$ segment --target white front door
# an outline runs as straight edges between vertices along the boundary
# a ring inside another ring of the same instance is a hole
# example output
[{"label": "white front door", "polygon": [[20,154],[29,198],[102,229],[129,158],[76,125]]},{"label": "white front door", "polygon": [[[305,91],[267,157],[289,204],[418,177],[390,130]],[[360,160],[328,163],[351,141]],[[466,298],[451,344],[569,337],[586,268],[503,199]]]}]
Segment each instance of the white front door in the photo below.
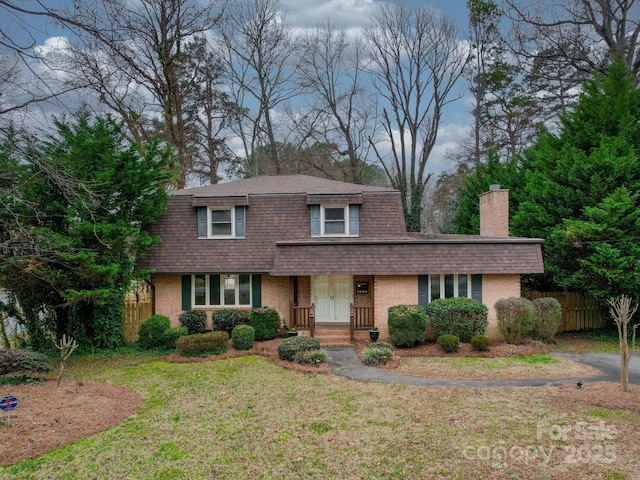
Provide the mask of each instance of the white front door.
[{"label": "white front door", "polygon": [[312,296],[315,307],[315,321],[320,323],[327,322],[349,322],[350,314],[350,306],[353,301],[353,277],[349,275],[345,275],[329,276],[324,275],[312,277]]}]

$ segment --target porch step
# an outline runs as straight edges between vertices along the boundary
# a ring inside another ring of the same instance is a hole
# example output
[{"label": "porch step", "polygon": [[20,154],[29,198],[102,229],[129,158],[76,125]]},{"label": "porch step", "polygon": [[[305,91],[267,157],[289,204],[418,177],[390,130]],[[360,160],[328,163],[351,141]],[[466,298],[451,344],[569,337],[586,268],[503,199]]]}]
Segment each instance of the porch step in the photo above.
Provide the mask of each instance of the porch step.
[{"label": "porch step", "polygon": [[314,334],[316,338],[320,341],[321,346],[325,347],[336,346],[347,346],[351,345],[350,335],[350,331],[336,330],[316,330]]}]

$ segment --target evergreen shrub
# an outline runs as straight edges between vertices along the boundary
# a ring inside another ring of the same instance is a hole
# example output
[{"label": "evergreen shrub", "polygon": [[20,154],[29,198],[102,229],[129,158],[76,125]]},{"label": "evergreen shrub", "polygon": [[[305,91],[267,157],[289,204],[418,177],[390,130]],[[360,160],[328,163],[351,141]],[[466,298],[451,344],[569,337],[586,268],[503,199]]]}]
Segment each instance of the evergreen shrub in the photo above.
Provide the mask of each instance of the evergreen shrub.
[{"label": "evergreen shrub", "polygon": [[139,343],[142,348],[147,349],[162,347],[166,346],[166,333],[170,326],[170,321],[168,317],[160,315],[153,315],[141,324],[139,330]]},{"label": "evergreen shrub", "polygon": [[426,332],[427,318],[424,307],[417,305],[398,305],[389,307],[388,312],[388,320],[389,334],[392,342],[396,347],[403,348],[408,348],[426,343]]},{"label": "evergreen shrub", "polygon": [[472,337],[470,342],[474,350],[479,351],[490,351],[490,341],[488,337],[482,334],[477,334]]},{"label": "evergreen shrub", "polygon": [[261,341],[273,339],[277,337],[277,330],[280,324],[280,317],[277,310],[267,307],[263,307],[252,310],[250,320],[251,324],[255,330],[255,341]]},{"label": "evergreen shrub", "polygon": [[320,349],[320,343],[318,339],[305,336],[295,336],[293,337],[289,337],[283,340],[278,346],[278,353],[281,359],[289,361],[294,361],[297,353],[305,351],[318,350]]},{"label": "evergreen shrub", "polygon": [[176,349],[176,341],[180,338],[188,335],[188,331],[187,327],[181,326],[183,327],[174,327],[170,328],[165,331],[164,346],[169,349]]},{"label": "evergreen shrub", "polygon": [[6,375],[19,372],[47,372],[53,369],[47,361],[47,357],[40,353],[19,349],[0,349],[0,375]]},{"label": "evergreen shrub", "polygon": [[477,334],[484,334],[488,325],[488,308],[481,302],[474,299],[463,297],[447,298],[434,300],[429,303],[426,311],[436,338],[444,334],[449,334],[458,336],[462,342],[469,343],[472,337]]},{"label": "evergreen shrub", "polygon": [[248,350],[252,348],[254,343],[255,335],[255,331],[253,327],[248,325],[237,325],[232,331],[231,338],[233,347],[237,350]]},{"label": "evergreen shrub", "polygon": [[195,334],[182,337],[177,340],[176,347],[181,355],[186,356],[198,356],[217,355],[226,352],[228,348],[229,334],[223,331],[216,331],[200,334]]},{"label": "evergreen shrub", "polygon": [[230,335],[234,328],[239,325],[250,325],[251,311],[243,310],[221,310],[215,312],[212,316],[213,329],[217,331],[225,331]]},{"label": "evergreen shrub", "polygon": [[437,338],[437,342],[443,350],[444,352],[449,353],[458,352],[460,344],[460,340],[457,336],[448,334],[444,334]]},{"label": "evergreen shrub", "polygon": [[203,310],[187,310],[180,315],[178,319],[181,325],[187,328],[188,334],[201,333],[205,332],[206,314]]}]

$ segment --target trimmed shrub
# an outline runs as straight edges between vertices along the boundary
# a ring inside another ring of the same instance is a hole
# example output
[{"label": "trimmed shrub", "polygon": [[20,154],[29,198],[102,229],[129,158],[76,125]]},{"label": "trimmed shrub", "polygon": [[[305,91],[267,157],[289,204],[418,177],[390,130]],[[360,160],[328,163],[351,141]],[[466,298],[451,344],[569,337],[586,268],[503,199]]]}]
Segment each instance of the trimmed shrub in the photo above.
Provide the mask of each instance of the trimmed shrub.
[{"label": "trimmed shrub", "polygon": [[317,365],[327,362],[327,353],[323,350],[310,350],[306,351],[300,351],[295,354],[294,359],[296,363],[304,364]]},{"label": "trimmed shrub", "polygon": [[363,357],[362,359],[363,363],[371,365],[375,365],[393,358],[393,347],[385,342],[379,342],[368,345],[363,353]]},{"label": "trimmed shrub", "polygon": [[176,341],[180,338],[188,335],[188,331],[187,327],[181,326],[183,327],[175,327],[167,329],[165,332],[164,346],[167,348],[174,349],[176,348]]},{"label": "trimmed shrub", "polygon": [[426,312],[430,320],[433,331],[436,338],[445,334],[457,335],[463,343],[468,343],[475,334],[484,334],[488,325],[488,308],[481,302],[474,299],[463,297],[457,298],[448,298],[433,300],[427,307]]},{"label": "trimmed shrub", "polygon": [[255,330],[255,341],[261,341],[273,339],[277,337],[277,330],[280,324],[280,317],[277,310],[267,307],[263,307],[252,310],[250,320],[251,324]]},{"label": "trimmed shrub", "polygon": [[231,338],[233,347],[238,350],[248,350],[252,348],[254,343],[255,335],[255,331],[253,327],[248,325],[237,325],[232,331]]},{"label": "trimmed shrub", "polygon": [[479,351],[490,351],[490,341],[488,337],[482,334],[477,334],[472,337],[470,342],[474,350]]},{"label": "trimmed shrub", "polygon": [[295,336],[284,339],[278,346],[278,353],[281,359],[294,362],[295,356],[298,352],[316,350],[320,350],[320,343],[318,339],[304,336]]},{"label": "trimmed shrub", "polygon": [[187,310],[180,315],[178,319],[181,325],[187,328],[189,334],[201,333],[205,332],[206,314],[203,310]]},{"label": "trimmed shrub", "polygon": [[168,317],[160,315],[153,315],[139,326],[139,343],[142,348],[147,349],[162,347],[166,347],[166,332],[170,327],[170,321]]},{"label": "trimmed shrub", "polygon": [[19,349],[0,349],[0,375],[5,375],[20,372],[47,372],[53,369],[47,361],[47,357],[40,353]]},{"label": "trimmed shrub", "polygon": [[528,334],[532,329],[534,325],[534,308],[531,301],[521,297],[512,297],[505,299],[501,299],[496,302],[495,306],[498,322],[498,326],[503,336],[506,343],[512,344],[516,344],[520,343],[522,336]]},{"label": "trimmed shrub", "polygon": [[194,334],[179,338],[176,343],[176,347],[181,355],[188,356],[198,356],[217,355],[226,352],[228,348],[229,334],[221,331],[217,331],[201,334]]},{"label": "trimmed shrub", "polygon": [[212,316],[212,321],[214,330],[227,332],[230,335],[234,328],[239,325],[250,325],[251,312],[246,310],[221,310],[215,312]]},{"label": "trimmed shrub", "polygon": [[389,307],[388,312],[388,320],[389,334],[392,342],[396,347],[403,348],[407,348],[426,343],[426,333],[427,317],[424,308],[419,305],[398,305]]},{"label": "trimmed shrub", "polygon": [[448,334],[444,334],[437,338],[437,342],[443,350],[444,352],[449,353],[457,352],[459,350],[460,342],[459,338],[457,336]]},{"label": "trimmed shrub", "polygon": [[562,321],[562,308],[557,299],[548,297],[534,299],[532,302],[535,314],[534,324],[532,332],[532,336],[540,341],[555,343],[555,336]]}]

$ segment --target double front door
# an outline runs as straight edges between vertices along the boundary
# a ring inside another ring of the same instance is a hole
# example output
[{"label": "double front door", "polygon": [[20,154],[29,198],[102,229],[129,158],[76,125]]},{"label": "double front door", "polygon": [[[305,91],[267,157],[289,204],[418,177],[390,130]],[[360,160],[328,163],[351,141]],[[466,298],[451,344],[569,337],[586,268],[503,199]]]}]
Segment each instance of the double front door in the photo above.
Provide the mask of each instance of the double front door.
[{"label": "double front door", "polygon": [[340,322],[349,322],[350,318],[350,307],[353,301],[353,277],[350,275],[323,275],[312,277],[312,299],[315,306],[315,320],[317,323]]}]

